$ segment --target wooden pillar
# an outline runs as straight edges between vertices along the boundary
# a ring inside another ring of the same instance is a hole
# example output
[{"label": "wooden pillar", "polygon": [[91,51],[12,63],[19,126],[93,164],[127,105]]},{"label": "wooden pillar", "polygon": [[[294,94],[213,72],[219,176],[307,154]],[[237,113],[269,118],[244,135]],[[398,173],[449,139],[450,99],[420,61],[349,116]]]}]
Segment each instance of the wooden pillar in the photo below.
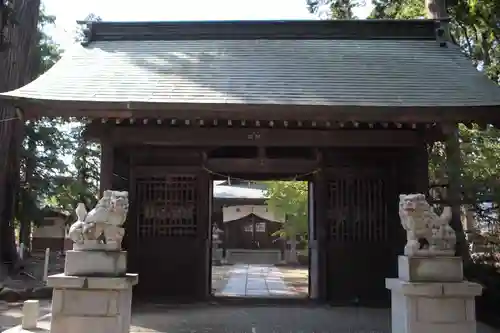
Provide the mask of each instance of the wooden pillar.
[{"label": "wooden pillar", "polygon": [[422,193],[428,196],[429,192],[429,160],[427,146],[424,137],[422,133],[422,141],[420,145],[416,149],[415,155],[414,166],[416,168],[415,187],[415,191],[418,193]]},{"label": "wooden pillar", "polygon": [[100,197],[102,197],[103,191],[106,190],[112,189],[113,172],[114,156],[114,146],[112,141],[107,138],[103,138],[101,141],[101,154],[100,177],[100,187],[99,185],[100,193]]},{"label": "wooden pillar", "polygon": [[[211,272],[212,244],[212,199],[213,195],[212,180],[210,174],[202,168],[197,175],[198,188],[197,209],[197,236],[200,254],[200,268],[199,272],[200,276],[196,283],[200,285],[195,297],[200,300],[207,299],[211,294],[211,281],[212,277]],[[203,154],[203,161],[206,162],[206,154]]]},{"label": "wooden pillar", "polygon": [[452,209],[452,219],[450,223],[451,227],[455,230],[457,236],[456,255],[463,257],[465,261],[469,260],[468,247],[461,220],[461,201],[462,193],[461,175],[462,163],[460,153],[460,148],[458,124],[454,123],[448,123],[442,125],[446,137],[445,142],[446,160],[447,176],[448,180],[447,199]]},{"label": "wooden pillar", "polygon": [[[316,300],[325,301],[328,299],[328,290],[327,286],[328,280],[328,263],[327,256],[328,252],[327,235],[327,211],[328,207],[327,196],[327,179],[323,169],[313,175],[313,202],[312,206],[313,210],[312,215],[313,233],[310,233],[310,246],[317,254],[317,260],[314,274],[316,275],[314,280],[310,280],[311,286],[314,282],[316,289],[315,294]],[[322,166],[322,160],[319,164]],[[321,160],[321,153],[319,157]]]}]

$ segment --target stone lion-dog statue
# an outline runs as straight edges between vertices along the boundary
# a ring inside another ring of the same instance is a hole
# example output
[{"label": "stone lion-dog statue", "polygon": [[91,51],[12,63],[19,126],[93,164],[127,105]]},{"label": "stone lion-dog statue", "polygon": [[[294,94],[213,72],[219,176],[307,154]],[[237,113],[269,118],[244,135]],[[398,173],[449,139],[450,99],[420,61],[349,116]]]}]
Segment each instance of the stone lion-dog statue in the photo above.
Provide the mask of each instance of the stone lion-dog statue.
[{"label": "stone lion-dog statue", "polygon": [[405,230],[407,234],[407,242],[403,252],[407,256],[421,256],[425,257],[434,256],[451,256],[455,255],[456,236],[455,232],[449,224],[452,216],[452,212],[450,207],[445,207],[442,214],[439,217],[428,203],[424,194],[401,194],[399,197],[399,214],[402,226]]},{"label": "stone lion-dog statue", "polygon": [[[83,203],[79,203],[75,211],[77,216],[77,221],[70,226],[69,233],[69,237],[74,243],[74,249],[87,250],[121,250],[121,243],[125,233],[125,229],[122,226],[126,219],[129,206],[128,195],[128,191],[119,191],[105,190],[101,198],[93,209],[88,213]],[[98,240],[103,236],[105,242]]]}]

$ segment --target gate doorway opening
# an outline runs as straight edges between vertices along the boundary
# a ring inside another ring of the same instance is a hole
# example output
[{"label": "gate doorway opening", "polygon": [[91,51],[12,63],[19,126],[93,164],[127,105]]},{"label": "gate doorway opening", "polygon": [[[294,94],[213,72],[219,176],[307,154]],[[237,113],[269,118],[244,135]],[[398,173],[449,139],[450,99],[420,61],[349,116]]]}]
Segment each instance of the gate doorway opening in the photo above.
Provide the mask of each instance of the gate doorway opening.
[{"label": "gate doorway opening", "polygon": [[[305,181],[277,180],[248,180],[236,177],[229,177],[225,180],[214,180],[212,190],[211,249],[210,264],[211,270],[211,292],[214,297],[224,297],[293,298],[309,298],[310,271],[308,239],[309,231],[309,209],[310,205],[309,182]],[[222,175],[214,174],[214,178],[222,178]]]},{"label": "gate doorway opening", "polygon": [[[236,298],[255,301],[263,297],[242,290],[221,295],[222,287],[216,286],[212,279],[226,273],[222,269],[225,263],[236,264],[233,256],[212,241],[212,234],[219,234],[217,240],[232,239],[217,229],[224,230],[224,216],[222,206],[215,197],[214,192],[232,197],[233,217],[225,220],[237,220],[250,214],[251,225],[246,232],[253,236],[262,221],[256,212],[238,217],[234,206],[267,206],[265,197],[259,204],[253,194],[244,204],[228,192],[232,186],[251,193],[248,184],[237,186],[238,180],[253,180],[253,186],[270,179],[278,181],[294,179],[305,182],[307,188],[308,252],[308,289],[309,299],[340,304],[371,304],[386,302],[389,296],[384,284],[386,277],[397,274],[395,262],[405,240],[399,223],[397,199],[399,193],[412,193],[419,178],[407,177],[408,165],[417,165],[415,150],[395,148],[338,148],[268,147],[264,149],[231,146],[204,150],[201,154],[197,149],[160,148],[135,155],[131,176],[131,185],[133,223],[125,243],[129,252],[131,271],[140,272],[142,281],[134,291],[136,296],[176,299],[204,299],[214,296],[232,296],[231,302]],[[271,298],[282,300],[296,300],[300,298],[275,294]],[[259,247],[254,241],[242,247],[254,251]]]}]

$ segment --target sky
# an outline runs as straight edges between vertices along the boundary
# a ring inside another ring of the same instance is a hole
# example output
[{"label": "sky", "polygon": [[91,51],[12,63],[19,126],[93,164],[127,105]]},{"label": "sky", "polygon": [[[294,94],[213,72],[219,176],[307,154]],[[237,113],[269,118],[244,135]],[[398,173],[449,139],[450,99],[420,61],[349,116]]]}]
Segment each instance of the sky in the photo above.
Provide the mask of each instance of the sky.
[{"label": "sky", "polygon": [[[56,16],[56,23],[55,27],[48,28],[47,31],[57,43],[66,48],[73,43],[76,29],[76,21],[84,19],[90,12],[99,16],[105,21],[174,21],[197,20],[270,20],[303,19],[307,20],[318,19],[317,15],[309,14],[306,4],[306,0],[84,0],[42,0],[47,14]],[[367,5],[357,9],[355,14],[360,18],[365,18],[371,10],[371,6]]]}]

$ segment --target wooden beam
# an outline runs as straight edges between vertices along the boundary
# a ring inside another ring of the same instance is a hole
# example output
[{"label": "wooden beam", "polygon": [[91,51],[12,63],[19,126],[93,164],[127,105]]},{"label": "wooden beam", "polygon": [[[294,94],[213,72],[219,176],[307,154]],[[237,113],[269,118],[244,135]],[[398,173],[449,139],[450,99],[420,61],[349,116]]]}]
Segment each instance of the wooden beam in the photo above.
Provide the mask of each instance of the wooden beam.
[{"label": "wooden beam", "polygon": [[294,159],[270,159],[227,158],[211,158],[206,161],[205,168],[212,172],[222,174],[241,173],[245,174],[274,173],[284,173],[301,175],[315,171],[319,168],[318,162],[314,160]]},{"label": "wooden beam", "polygon": [[[146,144],[160,146],[198,146],[202,147],[213,146],[255,146],[278,147],[405,147],[417,145],[421,140],[416,131],[408,130],[307,130],[268,129],[230,128],[213,129],[209,128],[192,128],[188,129],[174,128],[150,128],[116,127],[110,132],[115,145]],[[94,133],[103,133],[103,131],[95,129]]]},{"label": "wooden beam", "polygon": [[428,106],[351,106],[341,105],[337,106],[315,105],[280,105],[232,104],[160,103],[138,102],[99,102],[19,100],[11,103],[23,109],[26,115],[27,119],[42,116],[52,117],[65,116],[76,116],[94,118],[174,118],[182,114],[188,114],[191,119],[198,119],[215,118],[221,120],[245,120],[258,119],[262,121],[273,121],[294,119],[298,121],[334,121],[380,122],[384,121],[406,123],[411,122],[420,123],[448,121],[453,122],[484,121],[490,123],[500,121],[500,116],[497,111],[498,106]]}]

